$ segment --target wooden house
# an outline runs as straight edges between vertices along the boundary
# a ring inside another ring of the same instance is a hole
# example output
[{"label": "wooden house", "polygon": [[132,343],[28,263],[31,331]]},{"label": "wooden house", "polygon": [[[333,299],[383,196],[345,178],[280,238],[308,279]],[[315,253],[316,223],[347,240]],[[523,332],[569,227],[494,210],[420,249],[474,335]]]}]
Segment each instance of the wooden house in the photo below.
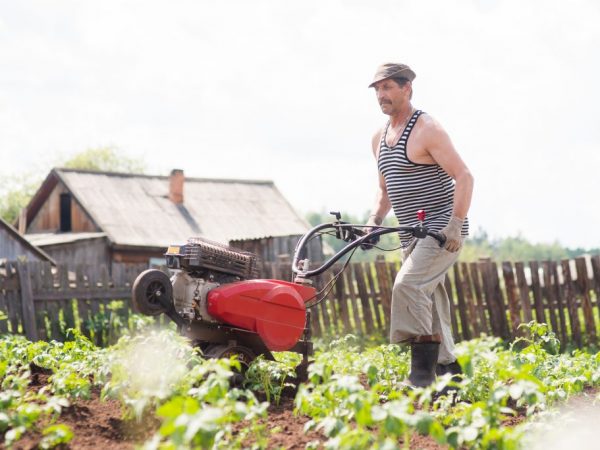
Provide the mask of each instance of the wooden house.
[{"label": "wooden house", "polygon": [[[277,248],[277,252],[293,253],[292,244],[309,229],[308,223],[297,214],[271,181],[186,178],[182,170],[173,170],[169,177],[54,168],[49,174],[30,202],[19,226],[26,230],[26,238],[52,256],[57,262],[72,266],[80,264],[106,264],[109,268],[113,262],[137,264],[152,263],[161,264],[167,245],[183,243],[189,238],[199,236],[223,243],[263,240],[271,248]],[[316,260],[321,258],[321,242],[316,240],[308,256]],[[259,251],[263,256],[274,253]]]}]

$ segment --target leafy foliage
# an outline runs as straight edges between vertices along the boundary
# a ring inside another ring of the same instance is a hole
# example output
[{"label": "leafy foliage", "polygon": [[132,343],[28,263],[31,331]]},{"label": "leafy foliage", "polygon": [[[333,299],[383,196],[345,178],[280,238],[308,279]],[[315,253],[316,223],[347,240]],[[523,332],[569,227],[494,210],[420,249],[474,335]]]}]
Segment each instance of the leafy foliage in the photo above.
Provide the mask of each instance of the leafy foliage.
[{"label": "leafy foliage", "polygon": [[[410,357],[406,349],[398,345],[376,344],[350,335],[321,345],[309,370],[309,381],[299,386],[294,402],[296,413],[310,416],[305,430],[317,430],[326,438],[325,449],[348,449],[365,448],[388,449],[407,448],[412,435],[421,433],[452,449],[520,449],[528,447],[524,437],[535,422],[528,420],[511,427],[511,419],[517,416],[536,419],[575,394],[600,385],[600,355],[576,351],[569,354],[560,353],[557,339],[545,324],[531,323],[522,326],[524,336],[509,345],[496,338],[484,337],[460,343],[457,347],[458,360],[464,371],[463,379],[456,381],[445,374],[432,387],[407,390],[402,383],[409,371]],[[230,381],[234,371],[242,368],[236,359],[209,360],[172,330],[148,330],[145,334],[124,336],[113,347],[102,349],[73,329],[67,342],[30,342],[19,336],[0,337],[0,435],[9,449],[29,429],[42,432],[41,449],[68,444],[73,437],[72,429],[55,423],[63,408],[80,398],[86,398],[94,387],[102,387],[102,396],[118,399],[128,420],[144,422],[148,415],[156,416],[162,423],[156,433],[142,446],[146,449],[201,448],[242,448],[250,442],[256,449],[269,448],[269,434],[266,423],[268,402],[259,402],[253,391],[259,391],[276,404],[300,357],[292,353],[275,353],[276,361],[255,360],[246,373],[244,389],[232,387]],[[29,389],[32,372],[49,374],[49,384],[36,391]],[[440,397],[434,394],[445,386],[455,387],[452,394]],[[316,448],[312,442],[306,448]]]}]

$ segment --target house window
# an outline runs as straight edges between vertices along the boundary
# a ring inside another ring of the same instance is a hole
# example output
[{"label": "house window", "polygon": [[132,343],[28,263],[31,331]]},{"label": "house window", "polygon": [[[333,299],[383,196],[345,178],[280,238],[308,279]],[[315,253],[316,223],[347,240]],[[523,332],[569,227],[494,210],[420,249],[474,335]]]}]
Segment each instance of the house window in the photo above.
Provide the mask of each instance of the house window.
[{"label": "house window", "polygon": [[71,194],[67,193],[61,193],[60,196],[60,232],[67,232],[72,230],[71,215]]}]

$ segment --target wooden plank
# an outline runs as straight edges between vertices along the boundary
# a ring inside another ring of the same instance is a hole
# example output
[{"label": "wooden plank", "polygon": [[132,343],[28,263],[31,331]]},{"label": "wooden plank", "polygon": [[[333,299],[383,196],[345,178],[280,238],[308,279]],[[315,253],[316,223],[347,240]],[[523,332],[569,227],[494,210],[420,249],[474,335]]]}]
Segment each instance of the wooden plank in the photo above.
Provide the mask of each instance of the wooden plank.
[{"label": "wooden plank", "polygon": [[[327,303],[328,299],[324,299],[314,308],[318,308],[320,311],[319,315],[321,319],[322,325],[322,330],[323,336],[328,336],[333,333],[333,325],[329,315],[328,307]],[[319,292],[322,291],[329,277],[319,276],[317,279],[317,289]],[[324,291],[321,296],[325,294]]]},{"label": "wooden plank", "polygon": [[6,281],[8,277],[0,273],[0,313],[2,313],[7,317],[4,320],[0,319],[0,334],[7,333],[9,328],[8,325],[8,305],[7,303],[8,295],[7,295],[9,291],[6,287]]},{"label": "wooden plank", "polygon": [[591,257],[592,270],[593,274],[593,288],[596,295],[596,300],[595,305],[600,311],[600,255],[595,255]]},{"label": "wooden plank", "polygon": [[492,261],[492,276],[494,297],[500,316],[502,331],[501,337],[505,339],[510,339],[511,336],[508,323],[507,314],[507,308],[500,285],[499,274],[498,268],[496,263]]},{"label": "wooden plank", "polygon": [[100,277],[101,289],[107,290],[111,288],[110,278],[108,269],[106,265],[102,264],[100,267]]},{"label": "wooden plank", "polygon": [[502,269],[510,316],[511,333],[511,337],[515,338],[523,334],[519,329],[521,323],[519,303],[518,293],[517,293],[515,277],[512,265],[509,261],[504,261],[502,264]]},{"label": "wooden plank", "polygon": [[547,323],[543,301],[542,288],[539,275],[539,265],[537,261],[530,261],[529,265],[531,273],[531,289],[533,297],[535,312],[535,320],[539,323]]},{"label": "wooden plank", "polygon": [[594,318],[594,314],[590,296],[591,284],[588,278],[587,267],[585,258],[579,257],[575,259],[578,282],[581,287],[581,300],[584,318],[586,339],[588,344],[597,345],[597,331]]},{"label": "wooden plank", "polygon": [[333,279],[334,277],[334,273],[339,269],[339,265],[334,265],[332,270],[328,271],[326,274],[326,281],[333,283],[329,285],[327,297],[325,301],[326,305],[329,310],[332,323],[333,327],[332,331],[334,335],[338,335],[343,333],[342,329],[341,320],[338,313],[338,304],[335,292],[335,287]]},{"label": "wooden plank", "polygon": [[361,262],[353,264],[354,273],[356,282],[357,282],[358,296],[360,300],[362,308],[363,317],[366,333],[371,334],[374,330],[374,323],[372,307],[369,301],[369,296],[367,288],[365,271],[362,263]]},{"label": "wooden plank", "polygon": [[[553,274],[552,265],[552,261],[543,261],[544,283],[544,287],[543,291],[546,299],[546,307],[550,321],[551,329],[559,336],[560,330],[557,315],[557,297],[555,289],[556,285],[558,285],[558,278]],[[547,323],[546,319],[545,323]]]},{"label": "wooden plank", "polygon": [[523,313],[523,318],[524,322],[531,322],[533,319],[531,304],[530,291],[525,274],[524,266],[524,262],[515,262],[515,269],[517,281],[520,303],[521,309]]},{"label": "wooden plank", "polygon": [[76,276],[76,283],[77,289],[70,290],[69,293],[70,297],[76,299],[75,304],[78,313],[79,321],[77,325],[82,332],[89,337],[88,320],[89,322],[89,308],[87,300],[92,298],[90,295],[91,289],[91,285],[86,278],[86,268],[82,265],[78,265],[75,270]]},{"label": "wooden plank", "polygon": [[566,302],[563,300],[564,296],[561,290],[561,285],[559,281],[558,268],[556,261],[551,261],[549,266],[551,271],[551,278],[554,282],[551,287],[556,305],[556,309],[558,317],[559,331],[557,335],[562,342],[566,343],[568,339],[568,326],[566,316]]},{"label": "wooden plank", "polygon": [[[472,285],[468,264],[463,262],[464,263],[460,263],[461,281],[462,290],[469,313],[470,321],[473,332],[473,337],[478,337],[481,332],[481,327],[479,323],[479,317],[477,308],[471,287]],[[454,264],[458,267],[458,262]]]},{"label": "wooden plank", "polygon": [[488,335],[492,334],[486,312],[486,308],[485,301],[482,289],[481,276],[478,264],[476,262],[468,263],[470,276],[473,285],[476,307],[479,318],[480,331]]},{"label": "wooden plank", "polygon": [[27,338],[32,341],[38,341],[38,331],[36,325],[36,321],[31,282],[31,278],[28,263],[18,262],[17,263],[18,274],[20,283],[21,300],[23,323],[24,333]]},{"label": "wooden plank", "polygon": [[561,260],[561,264],[563,275],[563,294],[566,301],[571,327],[572,336],[574,341],[578,347],[582,347],[582,343],[581,328],[576,301],[574,294],[573,282],[571,274],[569,260]]},{"label": "wooden plank", "polygon": [[491,330],[493,335],[498,336],[502,336],[502,328],[501,321],[495,300],[494,285],[492,273],[493,267],[490,259],[483,259],[479,261],[479,268],[482,275],[483,291],[485,295],[486,305],[490,319]]},{"label": "wooden plank", "polygon": [[22,322],[22,306],[20,292],[20,284],[17,263],[13,261],[6,264],[7,278],[11,281],[15,288],[7,292],[7,310],[8,320],[12,333],[17,334]]},{"label": "wooden plank", "polygon": [[374,274],[375,268],[373,263],[368,262],[370,263],[366,263],[365,270],[366,280],[368,284],[369,291],[371,294],[372,306],[372,310],[373,310],[377,328],[381,330],[385,330],[386,326],[385,319],[381,312],[381,304],[378,292],[376,291]]},{"label": "wooden plank", "polygon": [[375,263],[378,284],[379,286],[380,299],[383,310],[383,315],[385,318],[386,328],[389,332],[389,327],[391,312],[392,290],[393,283],[390,279],[385,260],[379,259]]},{"label": "wooden plank", "polygon": [[[350,318],[348,308],[346,293],[344,288],[343,277],[340,275],[334,285],[333,290],[335,302],[339,307],[339,314],[341,318],[344,327],[343,333],[347,334],[352,332],[352,328],[350,322]],[[338,274],[341,269],[340,266],[339,270],[335,270],[333,274]]]},{"label": "wooden plank", "polygon": [[354,273],[351,262],[346,268],[343,273],[344,281],[348,295],[349,305],[352,311],[352,317],[354,322],[353,333],[364,333],[364,322],[361,316],[360,305],[360,300],[355,287]]},{"label": "wooden plank", "polygon": [[[472,338],[472,333],[471,329],[469,313],[464,296],[463,287],[459,265],[455,264],[452,269],[454,277],[454,289],[455,289],[458,306],[458,310],[460,317],[462,336],[463,340],[468,340]],[[447,291],[448,295],[452,297],[452,291]],[[445,279],[450,279],[450,276],[446,276]]]},{"label": "wooden plank", "polygon": [[60,317],[59,315],[60,305],[58,301],[49,301],[45,303],[46,305],[46,312],[48,313],[48,317],[50,328],[48,331],[49,338],[52,340],[59,340],[62,338],[62,334],[60,326]]},{"label": "wooden plank", "polygon": [[454,338],[457,342],[461,340],[461,335],[459,331],[459,324],[460,320],[458,317],[458,309],[455,303],[454,296],[452,293],[452,287],[449,276],[444,276],[444,287],[448,296],[449,300],[451,320],[451,325]]}]

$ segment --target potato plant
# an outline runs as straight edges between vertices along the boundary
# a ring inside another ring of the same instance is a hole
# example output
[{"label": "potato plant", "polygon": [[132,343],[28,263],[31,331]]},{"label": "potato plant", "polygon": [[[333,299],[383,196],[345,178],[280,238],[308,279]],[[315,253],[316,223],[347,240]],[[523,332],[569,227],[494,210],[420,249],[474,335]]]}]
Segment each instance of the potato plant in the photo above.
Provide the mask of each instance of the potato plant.
[{"label": "potato plant", "polygon": [[[530,323],[524,327],[524,337],[509,344],[486,336],[458,344],[457,354],[465,375],[458,383],[442,376],[430,388],[407,390],[401,383],[409,371],[410,357],[406,349],[397,345],[379,344],[349,335],[326,344],[320,343],[313,363],[309,368],[309,380],[299,385],[293,402],[294,414],[309,418],[304,430],[318,432],[322,440],[307,444],[307,448],[356,449],[367,448],[393,449],[410,448],[411,436],[418,434],[455,449],[513,449],[528,448],[526,437],[530,430],[545,427],[540,418],[553,413],[557,407],[585,390],[596,392],[600,386],[600,353],[574,352],[560,354],[557,340],[544,324]],[[40,434],[39,448],[47,448],[68,445],[74,437],[73,431],[59,420],[64,409],[93,395],[119,400],[124,419],[145,425],[151,417],[158,423],[156,430],[146,441],[137,443],[144,449],[237,448],[268,448],[271,435],[269,428],[269,404],[277,405],[293,379],[293,369],[301,360],[294,353],[275,353],[276,361],[256,360],[247,370],[244,384],[233,387],[230,382],[233,372],[241,368],[235,358],[220,360],[207,359],[172,330],[150,330],[138,335],[123,336],[114,346],[100,349],[77,331],[70,331],[66,342],[30,342],[19,336],[0,336],[0,444],[10,448],[29,431]],[[446,385],[454,386],[456,394],[440,397],[435,394]],[[45,381],[37,389],[32,389],[32,379],[42,373]]]}]

